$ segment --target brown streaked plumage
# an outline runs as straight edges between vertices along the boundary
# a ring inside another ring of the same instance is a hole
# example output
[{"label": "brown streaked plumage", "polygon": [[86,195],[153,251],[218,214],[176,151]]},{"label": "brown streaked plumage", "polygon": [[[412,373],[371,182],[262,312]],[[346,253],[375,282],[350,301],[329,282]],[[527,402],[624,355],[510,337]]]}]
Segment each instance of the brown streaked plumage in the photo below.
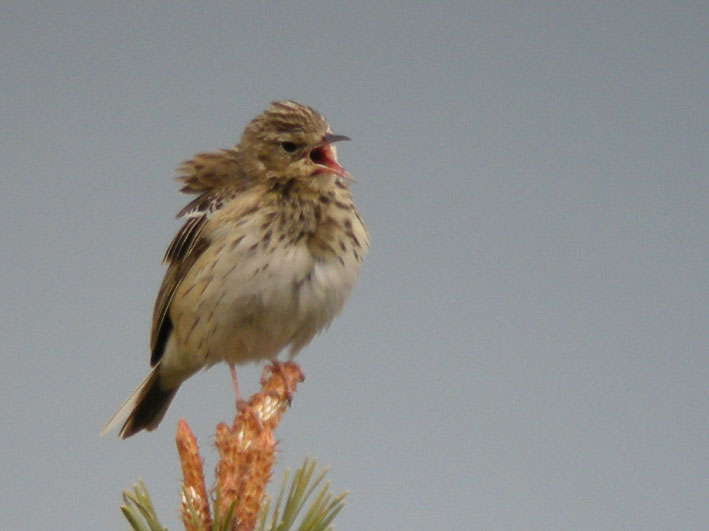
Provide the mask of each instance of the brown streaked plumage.
[{"label": "brown streaked plumage", "polygon": [[291,101],[276,102],[248,124],[236,148],[200,154],[178,166],[183,192],[198,195],[177,215],[187,219],[164,254],[167,269],[155,303],[151,337],[151,373],[109,421],[102,433],[109,431],[126,419],[119,434],[124,438],[157,427],[181,383],[195,372],[221,361],[236,364],[274,358],[287,346],[291,358],[340,312],[357,278],[359,267],[369,247],[369,235],[353,203],[348,184],[351,178],[338,163],[333,143],[348,138],[332,133],[326,120],[313,109]]}]

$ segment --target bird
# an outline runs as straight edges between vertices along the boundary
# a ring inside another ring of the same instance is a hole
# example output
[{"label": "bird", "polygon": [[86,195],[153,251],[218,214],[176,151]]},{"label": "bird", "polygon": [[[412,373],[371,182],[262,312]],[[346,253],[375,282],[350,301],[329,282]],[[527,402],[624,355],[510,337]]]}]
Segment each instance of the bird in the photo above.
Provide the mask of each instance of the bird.
[{"label": "bird", "polygon": [[181,384],[196,372],[223,361],[229,365],[239,401],[234,365],[275,359],[285,348],[291,360],[317,333],[327,328],[344,306],[359,276],[359,270],[371,243],[368,231],[354,203],[350,189],[353,179],[338,161],[335,143],[351,139],[333,132],[325,118],[313,108],[290,100],[272,102],[265,111],[247,124],[236,147],[198,154],[178,166],[178,179],[182,184],[181,192],[197,195],[176,216],[185,220],[164,254],[167,268],[154,305],[150,343],[150,373],[111,418],[100,434],[105,434],[122,424],[118,437],[125,439],[143,430],[156,430]]}]

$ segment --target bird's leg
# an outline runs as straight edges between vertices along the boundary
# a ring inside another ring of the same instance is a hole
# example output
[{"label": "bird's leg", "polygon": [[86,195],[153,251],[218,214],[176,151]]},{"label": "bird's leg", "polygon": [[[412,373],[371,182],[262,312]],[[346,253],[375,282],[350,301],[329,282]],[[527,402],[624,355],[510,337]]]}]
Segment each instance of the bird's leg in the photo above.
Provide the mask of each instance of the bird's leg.
[{"label": "bird's leg", "polygon": [[236,399],[236,404],[237,414],[247,410],[257,426],[260,433],[263,429],[263,423],[256,411],[250,407],[249,402],[242,400],[237,378],[235,367],[233,364],[228,364],[230,371],[232,383]]},{"label": "bird's leg", "polygon": [[229,368],[231,376],[232,383],[237,403],[242,401],[235,368],[234,364],[229,364]]},{"label": "bird's leg", "polygon": [[236,400],[236,407],[237,411],[240,411],[246,407],[247,403],[242,400],[237,378],[235,367],[233,364],[229,364],[229,368],[233,387]]}]

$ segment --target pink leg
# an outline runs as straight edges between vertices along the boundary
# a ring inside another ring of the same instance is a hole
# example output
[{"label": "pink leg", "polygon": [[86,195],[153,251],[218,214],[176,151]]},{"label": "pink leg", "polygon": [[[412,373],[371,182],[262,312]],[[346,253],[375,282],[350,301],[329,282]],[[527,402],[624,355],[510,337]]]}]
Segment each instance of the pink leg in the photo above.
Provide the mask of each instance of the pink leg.
[{"label": "pink leg", "polygon": [[242,401],[238,383],[235,367],[233,364],[229,364],[230,373],[236,399],[237,409]]},{"label": "pink leg", "polygon": [[[241,399],[241,396],[238,383],[237,378],[235,367],[233,364],[229,364],[229,367],[233,386],[236,399],[236,405],[237,413],[240,413],[246,409],[249,409],[249,404]],[[252,408],[250,412],[253,418],[259,429],[259,431],[263,431],[263,426],[262,422],[260,418]]]}]

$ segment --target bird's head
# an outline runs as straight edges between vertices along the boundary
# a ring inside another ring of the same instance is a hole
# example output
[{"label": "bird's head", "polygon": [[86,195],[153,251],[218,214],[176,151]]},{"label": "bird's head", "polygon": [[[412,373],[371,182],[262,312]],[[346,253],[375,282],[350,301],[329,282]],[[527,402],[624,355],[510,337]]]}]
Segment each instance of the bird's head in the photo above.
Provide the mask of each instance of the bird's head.
[{"label": "bird's head", "polygon": [[252,120],[245,129],[239,146],[248,172],[253,172],[255,177],[294,179],[305,181],[314,179],[319,176],[332,175],[348,179],[349,175],[338,162],[334,142],[350,139],[346,136],[333,134],[325,118],[312,108],[290,101],[273,102],[266,111]]}]

